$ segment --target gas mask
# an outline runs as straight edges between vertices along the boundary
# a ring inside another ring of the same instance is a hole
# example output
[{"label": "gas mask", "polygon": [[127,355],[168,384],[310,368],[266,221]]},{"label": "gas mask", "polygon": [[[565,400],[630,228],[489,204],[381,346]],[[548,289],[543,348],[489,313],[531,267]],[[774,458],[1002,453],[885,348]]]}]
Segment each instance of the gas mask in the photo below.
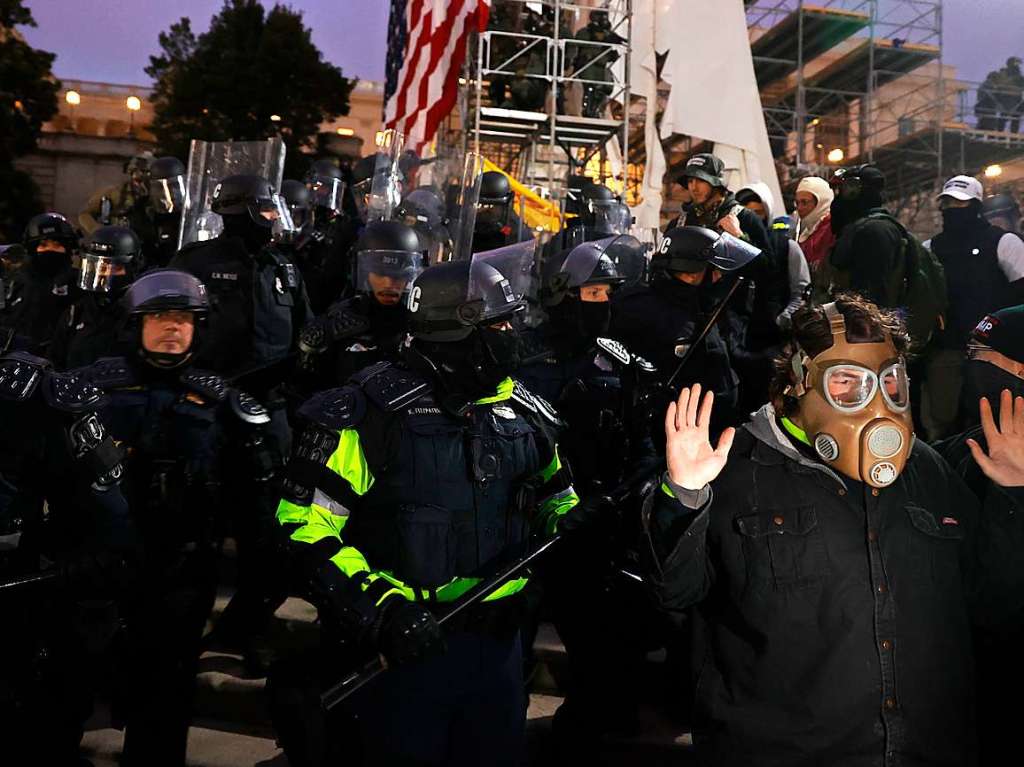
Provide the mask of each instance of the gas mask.
[{"label": "gas mask", "polygon": [[895,481],[904,467],[912,446],[914,435],[909,403],[909,382],[904,363],[888,334],[883,342],[850,343],[846,338],[845,320],[833,302],[823,307],[833,335],[833,345],[812,359],[800,350],[793,358],[794,385],[787,392],[799,398],[799,423],[819,458],[844,475],[877,488],[887,487]]}]

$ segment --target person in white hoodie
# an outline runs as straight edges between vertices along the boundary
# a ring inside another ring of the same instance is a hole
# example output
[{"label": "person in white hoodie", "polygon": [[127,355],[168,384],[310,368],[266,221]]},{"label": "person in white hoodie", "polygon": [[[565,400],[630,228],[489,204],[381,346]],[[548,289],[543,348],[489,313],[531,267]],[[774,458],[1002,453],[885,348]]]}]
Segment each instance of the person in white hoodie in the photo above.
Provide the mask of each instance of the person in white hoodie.
[{"label": "person in white hoodie", "polygon": [[832,230],[830,209],[834,198],[834,193],[829,184],[824,178],[809,176],[800,180],[795,195],[796,212],[798,219],[796,240],[800,245],[812,273],[826,260],[835,242],[835,236]]}]

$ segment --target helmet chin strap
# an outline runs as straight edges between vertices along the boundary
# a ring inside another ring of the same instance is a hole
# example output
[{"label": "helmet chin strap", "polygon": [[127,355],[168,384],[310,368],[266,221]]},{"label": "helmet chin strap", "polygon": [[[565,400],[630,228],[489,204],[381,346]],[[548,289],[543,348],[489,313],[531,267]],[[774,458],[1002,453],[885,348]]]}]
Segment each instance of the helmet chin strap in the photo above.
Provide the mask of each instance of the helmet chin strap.
[{"label": "helmet chin strap", "polygon": [[191,347],[187,352],[175,354],[162,352],[154,352],[141,348],[140,353],[144,361],[152,367],[162,370],[172,370],[181,367],[191,360],[193,355]]}]

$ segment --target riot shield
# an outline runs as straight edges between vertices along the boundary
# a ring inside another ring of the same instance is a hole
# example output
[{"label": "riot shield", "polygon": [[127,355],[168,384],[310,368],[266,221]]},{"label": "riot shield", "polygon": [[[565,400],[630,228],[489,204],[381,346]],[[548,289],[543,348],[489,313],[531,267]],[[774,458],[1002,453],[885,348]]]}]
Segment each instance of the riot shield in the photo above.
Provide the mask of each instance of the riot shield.
[{"label": "riot shield", "polygon": [[422,157],[417,155],[414,162],[410,158],[410,149],[403,153],[404,166],[403,171],[406,180],[404,197],[396,209],[394,217],[417,231],[426,252],[428,265],[451,259],[454,246],[452,221],[448,200],[456,198],[461,184],[464,159],[456,155],[454,148],[435,146],[427,149]]},{"label": "riot shield", "polygon": [[366,206],[365,222],[391,220],[395,210],[401,200],[404,180],[400,167],[404,146],[405,137],[402,133],[389,129],[379,133],[377,139],[376,161],[368,195],[365,200]]},{"label": "riot shield", "polygon": [[[532,239],[493,250],[472,254],[472,264],[485,263],[497,269],[507,281],[512,294],[517,301],[526,300],[534,280],[534,261],[537,248],[537,241]],[[470,280],[470,300],[480,298],[479,291],[474,294],[475,285]]]},{"label": "riot shield", "polygon": [[484,165],[482,156],[474,152],[467,152],[461,178],[457,188],[452,189],[454,193],[450,210],[450,228],[453,240],[452,260],[469,260],[472,256],[472,247],[480,189]]},{"label": "riot shield", "polygon": [[191,141],[185,197],[178,244],[179,249],[192,242],[209,240],[219,235],[224,227],[220,217],[212,211],[211,202],[214,191],[221,180],[229,176],[241,174],[255,174],[267,179],[279,193],[284,170],[285,146],[280,136],[262,141],[239,141],[211,142],[196,140]]}]

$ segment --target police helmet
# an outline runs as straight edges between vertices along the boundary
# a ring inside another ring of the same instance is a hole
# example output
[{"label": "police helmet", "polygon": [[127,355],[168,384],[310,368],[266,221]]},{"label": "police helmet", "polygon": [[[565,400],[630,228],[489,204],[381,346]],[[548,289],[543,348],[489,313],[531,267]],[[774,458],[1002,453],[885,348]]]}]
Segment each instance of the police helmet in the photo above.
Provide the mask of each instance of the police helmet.
[{"label": "police helmet", "polygon": [[744,266],[761,253],[759,249],[727,233],[720,233],[710,229],[694,226],[672,228],[665,234],[658,249],[654,252],[650,268],[671,273],[701,273],[710,265],[722,271],[734,271]]},{"label": "police helmet", "polygon": [[43,240],[52,240],[63,244],[69,254],[78,245],[78,238],[72,226],[65,217],[58,213],[48,212],[33,217],[26,225],[23,236],[23,244],[29,252],[33,252]]},{"label": "police helmet", "polygon": [[551,266],[558,265],[557,269],[549,278],[545,287],[545,303],[549,305],[557,305],[573,290],[577,291],[583,286],[596,284],[620,285],[626,280],[619,272],[615,263],[606,251],[611,242],[610,238],[604,240],[587,242],[563,251],[560,258],[556,258]]},{"label": "police helmet", "polygon": [[475,259],[471,261],[446,262],[429,267],[417,278],[409,294],[410,330],[414,338],[435,342],[453,342],[465,339],[478,327],[494,324],[510,318],[525,308],[525,302],[516,296],[508,280],[497,268],[483,260]]},{"label": "police helmet", "polygon": [[149,166],[149,188],[150,204],[157,213],[168,214],[179,213],[182,209],[185,197],[185,178],[186,170],[181,161],[171,155],[154,159]]},{"label": "police helmet", "polygon": [[79,272],[78,287],[84,291],[100,293],[111,293],[126,287],[133,279],[137,260],[141,252],[141,241],[131,228],[116,226],[104,226],[97,229],[86,239],[77,266]]},{"label": "police helmet", "polygon": [[135,315],[168,311],[187,311],[204,316],[209,310],[209,303],[205,286],[194,276],[182,271],[170,269],[160,269],[148,272],[137,279],[129,288],[124,299],[125,306],[130,314]]},{"label": "police helmet", "polygon": [[482,174],[480,185],[479,204],[506,205],[511,201],[513,195],[509,179],[505,174],[495,171],[487,171]]}]

